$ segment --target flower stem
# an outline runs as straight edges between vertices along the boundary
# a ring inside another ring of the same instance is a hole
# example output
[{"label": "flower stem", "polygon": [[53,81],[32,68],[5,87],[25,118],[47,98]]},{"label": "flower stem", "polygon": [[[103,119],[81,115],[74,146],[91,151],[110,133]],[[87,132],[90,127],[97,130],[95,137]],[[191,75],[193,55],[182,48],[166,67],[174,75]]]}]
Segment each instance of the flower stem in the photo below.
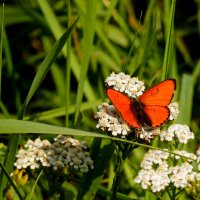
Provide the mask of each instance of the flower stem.
[{"label": "flower stem", "polygon": [[112,188],[111,189],[112,193],[111,200],[115,200],[116,198],[120,183],[122,175],[123,170],[123,166],[127,157],[129,153],[133,151],[134,147],[135,148],[137,147],[134,145],[125,145],[120,143],[116,143],[117,149],[117,157],[115,169],[115,176],[113,180]]},{"label": "flower stem", "polygon": [[112,186],[111,191],[112,189],[112,194],[111,199],[114,200],[116,199],[118,189],[119,189],[120,182],[123,169],[123,164],[124,160],[122,160],[121,154],[118,154],[118,157],[115,169],[115,177],[114,177]]}]

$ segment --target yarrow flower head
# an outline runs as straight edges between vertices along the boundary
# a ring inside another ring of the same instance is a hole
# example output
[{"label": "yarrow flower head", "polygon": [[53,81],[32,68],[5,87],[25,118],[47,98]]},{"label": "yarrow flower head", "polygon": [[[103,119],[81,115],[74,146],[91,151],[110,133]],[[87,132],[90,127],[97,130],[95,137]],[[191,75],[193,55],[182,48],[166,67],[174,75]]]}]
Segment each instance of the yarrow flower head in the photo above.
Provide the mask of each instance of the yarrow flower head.
[{"label": "yarrow flower head", "polygon": [[66,167],[83,172],[87,172],[91,169],[93,169],[93,162],[90,157],[90,153],[88,151],[88,146],[86,143],[72,138],[59,135],[53,140],[55,140],[52,144],[47,140],[42,140],[38,137],[35,141],[29,140],[25,146],[25,149],[20,149],[16,156],[17,160],[14,164],[17,169],[27,169],[25,168],[35,169],[41,167],[41,166],[46,167],[51,167],[55,170],[60,170]]},{"label": "yarrow flower head", "polygon": [[132,128],[126,124],[119,114],[115,107],[106,103],[102,103],[98,108],[98,110],[99,110],[95,116],[95,118],[98,118],[98,123],[96,127],[99,128],[104,131],[109,131],[111,132],[113,136],[119,136],[123,138],[127,135],[132,131]]},{"label": "yarrow flower head", "polygon": [[181,166],[177,166],[171,167],[169,169],[170,175],[171,173],[170,179],[172,183],[173,183],[176,188],[185,188],[188,184],[189,181],[193,179],[194,179],[196,173],[193,172],[193,166],[187,162],[184,162]]},{"label": "yarrow flower head", "polygon": [[170,111],[170,115],[169,120],[172,120],[177,119],[179,113],[179,109],[178,104],[177,102],[172,102],[174,103],[170,103],[168,106],[168,107]]},{"label": "yarrow flower head", "polygon": [[138,97],[138,96],[142,95],[145,89],[144,83],[143,81],[139,81],[137,77],[130,77],[130,75],[126,75],[123,73],[116,74],[113,72],[110,76],[106,78],[105,82],[107,86],[112,87],[117,91],[123,92],[124,93],[128,95],[129,97],[134,98]]},{"label": "yarrow flower head", "polygon": [[[193,161],[191,159],[195,160],[196,158],[195,154],[188,153],[184,151],[174,151],[173,153],[181,155],[188,158],[188,160],[183,162],[181,165],[177,165],[169,167],[168,162],[169,159],[174,157],[174,154],[170,154],[166,152],[159,150],[149,150],[144,156],[143,160],[140,165],[141,169],[138,174],[135,178],[134,180],[136,183],[140,183],[143,189],[149,189],[153,192],[158,192],[163,191],[168,185],[172,184],[177,188],[184,188],[188,187],[191,183],[193,181],[198,179],[199,181],[200,173],[196,172],[193,171],[193,166],[189,163]],[[180,159],[180,156],[175,155],[175,159]]]},{"label": "yarrow flower head", "polygon": [[189,139],[194,139],[194,133],[190,131],[189,127],[186,125],[175,124],[171,125],[166,131],[161,132],[160,137],[161,141],[172,141],[173,138],[176,138],[179,142],[180,143],[186,144],[187,143]]},{"label": "yarrow flower head", "polygon": [[143,189],[150,189],[154,192],[160,192],[160,191],[165,189],[165,187],[169,185],[170,181],[170,179],[168,175],[169,174],[169,170],[168,163],[165,161],[168,159],[169,155],[169,153],[158,150],[149,150],[145,155],[143,160],[141,163],[141,168],[142,168],[139,172],[137,177],[133,180],[137,183],[140,183]]},{"label": "yarrow flower head", "polygon": [[30,139],[28,140],[26,145],[25,146],[26,149],[21,149],[19,150],[17,155],[16,156],[17,159],[15,163],[13,164],[15,165],[17,169],[24,169],[29,167],[31,169],[35,169],[40,167],[40,165],[49,167],[50,165],[48,161],[48,158],[46,154],[44,149],[48,148],[52,145],[51,144],[48,140],[42,140],[39,138],[38,138],[34,141],[30,140]]}]

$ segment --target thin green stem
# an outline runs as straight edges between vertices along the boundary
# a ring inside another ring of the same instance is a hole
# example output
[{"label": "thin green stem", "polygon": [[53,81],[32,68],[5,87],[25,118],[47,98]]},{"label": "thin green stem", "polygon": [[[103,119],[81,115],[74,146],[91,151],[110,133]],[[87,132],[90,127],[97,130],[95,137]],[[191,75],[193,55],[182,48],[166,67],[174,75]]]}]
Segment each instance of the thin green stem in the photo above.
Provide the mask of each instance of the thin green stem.
[{"label": "thin green stem", "polygon": [[123,165],[124,161],[122,158],[122,154],[120,153],[119,152],[117,159],[117,161],[115,169],[115,173],[116,173],[114,178],[113,180],[112,189],[111,187],[112,193],[111,199],[114,200],[116,199],[118,189],[119,189],[120,182],[123,169]]}]

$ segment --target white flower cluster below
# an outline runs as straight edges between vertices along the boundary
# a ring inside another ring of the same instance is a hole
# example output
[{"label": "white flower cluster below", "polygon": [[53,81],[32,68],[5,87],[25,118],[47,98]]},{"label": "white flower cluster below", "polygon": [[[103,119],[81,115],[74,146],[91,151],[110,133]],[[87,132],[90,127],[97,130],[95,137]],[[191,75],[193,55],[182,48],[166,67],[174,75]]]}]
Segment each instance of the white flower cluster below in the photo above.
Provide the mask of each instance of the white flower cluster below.
[{"label": "white flower cluster below", "polygon": [[169,153],[158,150],[149,150],[145,155],[143,160],[141,163],[141,169],[138,174],[135,178],[134,180],[136,183],[140,183],[143,189],[150,189],[153,193],[159,192],[163,190],[172,183],[176,188],[183,188],[187,187],[190,183],[191,182],[196,180],[200,181],[200,173],[198,172],[193,171],[193,166],[188,162],[192,162],[191,158],[196,161],[197,157],[195,154],[188,153],[184,151],[178,151],[174,152],[174,153],[185,156],[185,157],[190,158],[183,162],[179,165],[169,167],[168,163],[168,159],[173,158],[173,157],[177,160],[182,159],[178,156],[171,154],[171,157]]},{"label": "white flower cluster below", "polygon": [[93,162],[90,157],[90,153],[87,151],[88,147],[86,143],[72,138],[60,135],[55,138],[53,143],[51,143],[47,140],[42,140],[39,138],[33,141],[29,139],[26,145],[25,144],[25,149],[20,149],[17,155],[16,154],[17,159],[14,164],[17,169],[23,169],[27,168],[34,169],[39,168],[41,165],[45,167],[51,167],[55,170],[59,170],[65,168],[63,167],[68,167],[75,170],[83,172],[87,172],[91,169],[93,169]]}]

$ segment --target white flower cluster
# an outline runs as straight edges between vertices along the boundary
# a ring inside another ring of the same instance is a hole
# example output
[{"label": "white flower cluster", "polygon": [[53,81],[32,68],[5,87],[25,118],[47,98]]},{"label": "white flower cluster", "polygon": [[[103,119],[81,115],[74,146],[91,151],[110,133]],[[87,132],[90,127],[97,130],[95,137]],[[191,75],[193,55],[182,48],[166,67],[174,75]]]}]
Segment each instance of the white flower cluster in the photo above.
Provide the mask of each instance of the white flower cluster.
[{"label": "white flower cluster", "polygon": [[170,179],[172,183],[173,183],[176,188],[186,188],[190,181],[192,181],[198,174],[195,172],[193,172],[193,166],[187,162],[184,162],[181,166],[177,166],[171,167],[169,168],[170,176],[171,176]]},{"label": "white flower cluster", "polygon": [[78,170],[82,172],[87,172],[91,169],[93,169],[93,162],[90,157],[90,153],[87,151],[88,147],[86,143],[72,138],[59,135],[54,140],[56,141],[52,144],[46,140],[42,140],[38,137],[35,141],[29,140],[25,146],[26,149],[20,149],[17,155],[16,154],[17,159],[14,165],[15,165],[17,169],[24,169],[29,167],[32,169],[39,168],[41,165],[45,167],[51,167],[55,170],[62,169],[65,167],[68,167],[72,169]]},{"label": "white flower cluster", "polygon": [[144,82],[143,81],[139,81],[137,77],[132,77],[129,75],[127,75],[122,72],[116,74],[113,72],[110,76],[106,78],[105,82],[107,86],[111,87],[117,91],[123,92],[124,93],[128,95],[129,97],[134,98],[138,97],[138,96],[142,95],[145,88],[144,86]]},{"label": "white flower cluster", "polygon": [[17,169],[24,169],[30,167],[30,169],[31,169],[39,168],[42,163],[42,167],[43,166],[49,167],[50,165],[46,154],[44,148],[48,148],[52,145],[51,144],[48,140],[42,140],[39,138],[38,138],[34,141],[33,141],[29,139],[26,144],[25,147],[27,149],[20,149],[16,155],[17,160],[16,161],[14,164],[15,165]]},{"label": "white flower cluster", "polygon": [[194,137],[194,133],[190,131],[189,127],[186,125],[175,124],[171,125],[166,131],[161,132],[160,137],[161,141],[171,141],[174,139],[172,138],[177,138],[179,143],[187,144],[185,143],[187,143],[189,139],[193,139]]},{"label": "white flower cluster", "polygon": [[[184,162],[179,166],[175,166],[169,167],[167,160],[174,157],[173,156],[172,154],[171,157],[169,153],[158,150],[149,150],[145,155],[143,160],[141,163],[141,169],[138,174],[136,178],[133,180],[137,183],[140,183],[143,189],[149,189],[153,192],[159,192],[163,190],[172,183],[176,188],[184,188],[188,186],[192,181],[199,179],[200,175],[200,173],[196,172],[193,171],[193,166],[188,162]],[[182,155],[186,157],[190,154],[184,154],[184,150],[183,152],[182,150],[181,155]],[[193,155],[194,160],[196,158],[194,154]],[[181,152],[177,152],[175,153],[179,153]],[[178,159],[178,157],[175,158]]]},{"label": "white flower cluster", "polygon": [[113,136],[118,136],[122,138],[124,138],[127,134],[131,132],[131,127],[129,127],[127,123],[125,123],[123,119],[120,116],[118,112],[114,106],[106,103],[101,103],[103,104],[99,105],[97,115],[96,113],[95,118],[98,118],[98,123],[95,127],[99,128],[104,131],[108,131],[112,133]]},{"label": "white flower cluster", "polygon": [[52,145],[53,152],[51,149],[50,151],[46,151],[48,156],[50,156],[49,161],[54,170],[55,170],[68,166],[76,170],[80,170],[82,172],[87,172],[90,170],[88,169],[93,169],[93,162],[90,157],[90,153],[87,151],[88,147],[86,143],[72,138],[60,135],[55,138],[55,142]]},{"label": "white flower cluster", "polygon": [[166,161],[168,159],[169,155],[168,153],[158,150],[148,150],[150,151],[146,153],[142,162],[141,163],[141,168],[142,168],[139,172],[137,177],[133,180],[137,183],[140,183],[143,189],[150,189],[154,192],[158,192],[165,189],[165,187],[169,185],[170,181],[170,179],[168,175],[169,173],[169,169],[168,165]]},{"label": "white flower cluster", "polygon": [[178,104],[177,102],[172,102],[174,103],[170,103],[168,106],[168,107],[170,111],[170,115],[169,120],[171,120],[171,121],[175,119],[177,119],[179,113],[179,109]]}]

